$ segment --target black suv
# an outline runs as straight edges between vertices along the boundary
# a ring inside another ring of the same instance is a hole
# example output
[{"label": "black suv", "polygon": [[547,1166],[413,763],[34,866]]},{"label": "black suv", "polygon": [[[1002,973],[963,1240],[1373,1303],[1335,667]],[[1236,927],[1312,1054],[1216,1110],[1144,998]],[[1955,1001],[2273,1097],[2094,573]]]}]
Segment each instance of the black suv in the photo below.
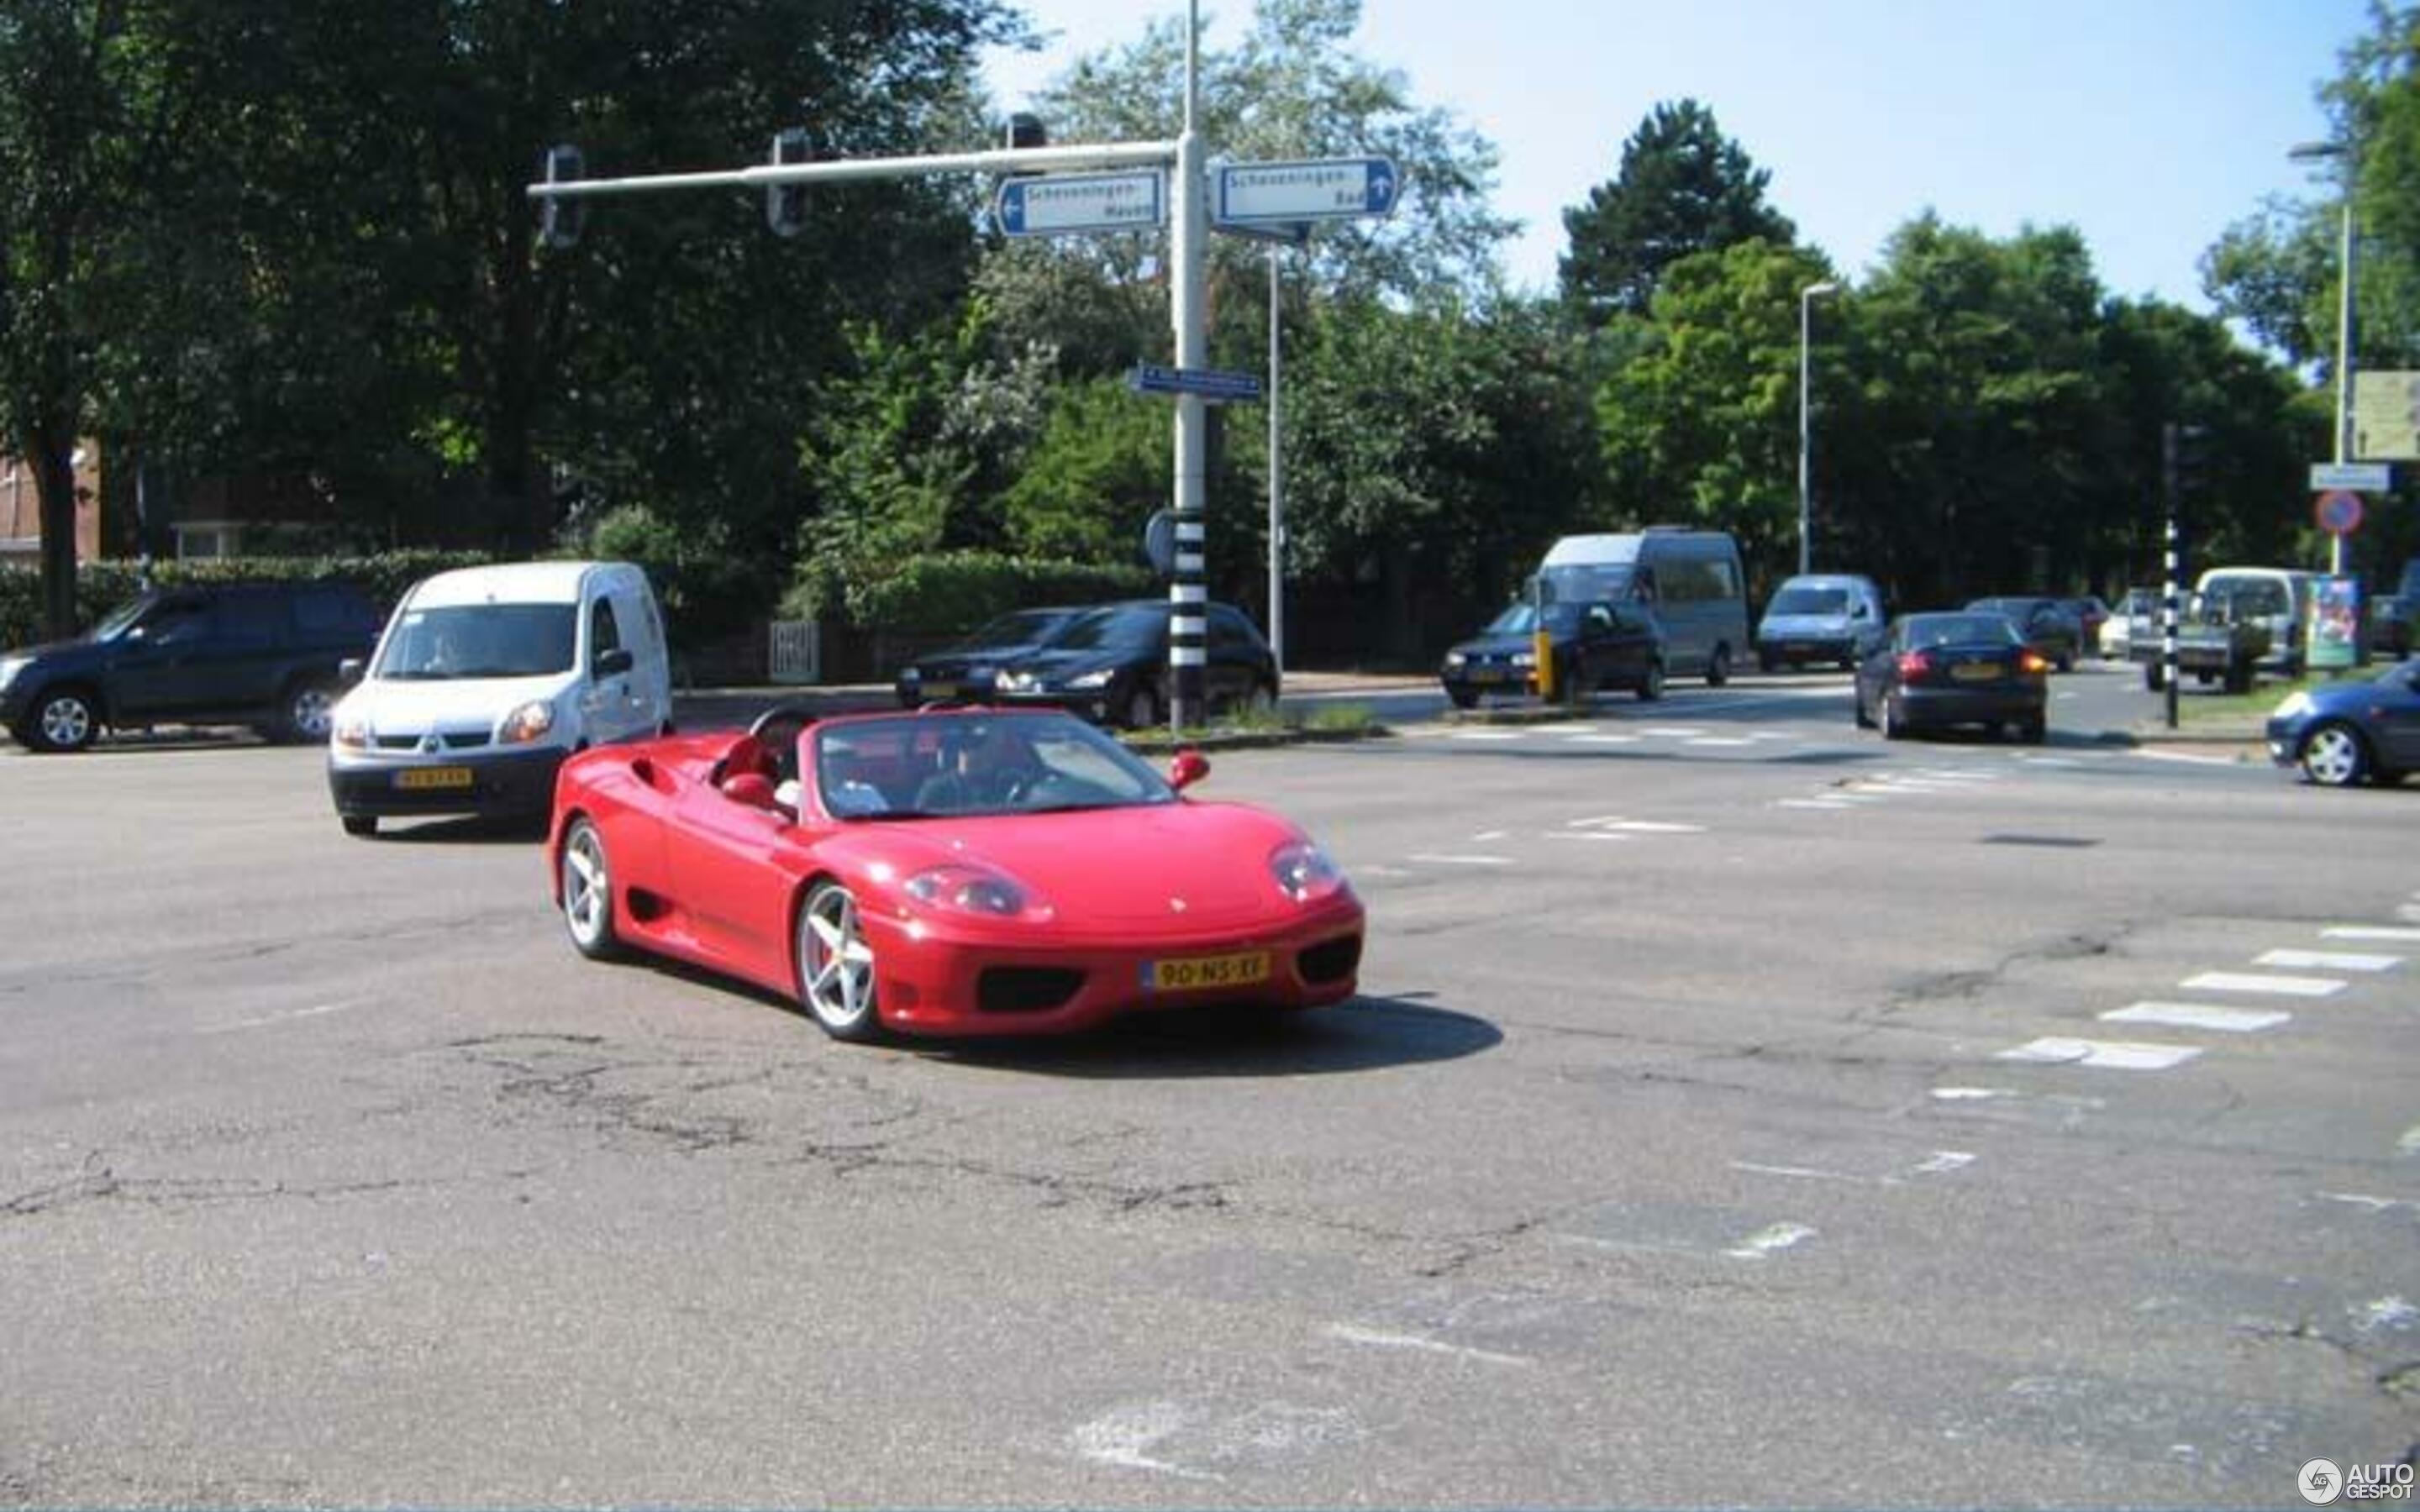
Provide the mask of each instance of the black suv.
[{"label": "black suv", "polygon": [[337,582],[174,588],[148,593],[116,610],[81,640],[0,653],[0,720],[20,743],[37,751],[81,750],[105,727],[120,730],[161,724],[246,723],[275,740],[310,741],[327,739],[342,660],[368,656],[380,630],[380,616],[360,591]]}]

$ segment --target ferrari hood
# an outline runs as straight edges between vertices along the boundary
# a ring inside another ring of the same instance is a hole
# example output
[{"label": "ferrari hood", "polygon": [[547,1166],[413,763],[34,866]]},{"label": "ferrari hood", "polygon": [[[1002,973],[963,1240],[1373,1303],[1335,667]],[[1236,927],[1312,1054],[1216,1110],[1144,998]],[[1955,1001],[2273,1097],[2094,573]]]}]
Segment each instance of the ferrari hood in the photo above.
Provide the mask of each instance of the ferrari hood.
[{"label": "ferrari hood", "polygon": [[1261,922],[1294,905],[1278,887],[1268,859],[1279,846],[1305,838],[1293,825],[1275,816],[1245,806],[1182,802],[1173,805],[968,819],[942,826],[917,825],[919,848],[934,851],[933,863],[953,861],[1001,871],[1039,893],[1065,927],[1164,925],[1179,929],[1218,928]]}]

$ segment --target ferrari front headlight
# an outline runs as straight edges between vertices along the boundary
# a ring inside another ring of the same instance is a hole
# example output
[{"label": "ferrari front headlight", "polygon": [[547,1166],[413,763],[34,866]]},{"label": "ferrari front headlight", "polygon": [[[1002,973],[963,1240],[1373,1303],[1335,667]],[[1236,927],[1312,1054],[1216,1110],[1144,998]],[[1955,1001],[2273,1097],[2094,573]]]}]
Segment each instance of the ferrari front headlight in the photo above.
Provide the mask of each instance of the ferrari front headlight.
[{"label": "ferrari front headlight", "polygon": [[1038,910],[1039,902],[1015,881],[996,872],[962,864],[946,864],[923,871],[908,878],[902,887],[909,898],[931,909],[996,918],[1016,918]]},{"label": "ferrari front headlight", "polygon": [[1309,903],[1333,895],[1347,886],[1343,872],[1318,845],[1306,840],[1288,842],[1272,851],[1268,859],[1269,870],[1281,891],[1297,903]]}]

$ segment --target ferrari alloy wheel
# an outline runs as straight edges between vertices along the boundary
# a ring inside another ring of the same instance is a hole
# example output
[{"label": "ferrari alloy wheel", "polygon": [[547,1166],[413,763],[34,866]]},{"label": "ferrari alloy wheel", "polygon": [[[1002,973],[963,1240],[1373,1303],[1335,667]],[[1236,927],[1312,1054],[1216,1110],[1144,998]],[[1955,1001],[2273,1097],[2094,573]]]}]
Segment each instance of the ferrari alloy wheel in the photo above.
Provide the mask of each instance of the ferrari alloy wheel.
[{"label": "ferrari alloy wheel", "polygon": [[37,702],[33,733],[37,735],[36,748],[48,751],[76,751],[89,746],[97,733],[98,720],[90,700],[79,690],[63,689],[44,694]]},{"label": "ferrari alloy wheel", "polygon": [[800,908],[798,931],[798,957],[802,1000],[820,1026],[835,1039],[865,1042],[881,1037],[881,1026],[876,1004],[875,956],[852,894],[839,883],[818,883]]},{"label": "ferrari alloy wheel", "polygon": [[613,883],[606,848],[601,834],[591,821],[584,818],[575,821],[564,841],[560,869],[562,905],[566,927],[576,949],[593,961],[613,959],[622,952],[613,918]]},{"label": "ferrari alloy wheel", "polygon": [[2358,732],[2340,722],[2330,722],[2313,731],[2304,741],[2298,763],[2305,778],[2315,784],[2331,787],[2354,786],[2363,780],[2368,764],[2367,754]]}]

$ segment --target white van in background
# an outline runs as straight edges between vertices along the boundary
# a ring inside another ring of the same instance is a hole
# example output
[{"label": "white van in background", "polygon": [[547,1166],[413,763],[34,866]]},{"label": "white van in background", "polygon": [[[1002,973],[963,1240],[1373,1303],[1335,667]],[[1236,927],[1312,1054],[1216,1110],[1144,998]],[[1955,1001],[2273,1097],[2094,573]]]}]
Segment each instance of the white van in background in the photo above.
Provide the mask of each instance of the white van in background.
[{"label": "white van in background", "polygon": [[1768,601],[1755,639],[1760,668],[1767,673],[1785,664],[1795,668],[1811,661],[1837,662],[1843,670],[1853,670],[1882,644],[1887,633],[1881,591],[1870,578],[1848,574],[1808,574],[1786,579]]},{"label": "white van in background", "polygon": [[2195,583],[2195,594],[2205,604],[2220,597],[2227,601],[2235,617],[2255,617],[2270,628],[2270,650],[2260,662],[2262,669],[2277,671],[2289,677],[2299,675],[2305,662],[2304,635],[2318,574],[2308,571],[2266,567],[2226,566],[2206,570]]},{"label": "white van in background", "polygon": [[1666,667],[1671,675],[1703,675],[1712,687],[1727,683],[1734,662],[1751,649],[1744,577],[1736,543],[1729,533],[1658,524],[1638,532],[1563,536],[1549,549],[1538,571],[1548,600],[1641,604],[1649,607],[1664,631]]},{"label": "white van in background", "polygon": [[347,833],[372,835],[380,817],[470,813],[538,818],[551,810],[556,770],[568,755],[588,746],[659,734],[672,727],[670,659],[661,615],[644,571],[627,563],[540,562],[470,568],[439,574],[415,585],[396,606],[361,680],[334,709],[328,771],[332,798]]}]

